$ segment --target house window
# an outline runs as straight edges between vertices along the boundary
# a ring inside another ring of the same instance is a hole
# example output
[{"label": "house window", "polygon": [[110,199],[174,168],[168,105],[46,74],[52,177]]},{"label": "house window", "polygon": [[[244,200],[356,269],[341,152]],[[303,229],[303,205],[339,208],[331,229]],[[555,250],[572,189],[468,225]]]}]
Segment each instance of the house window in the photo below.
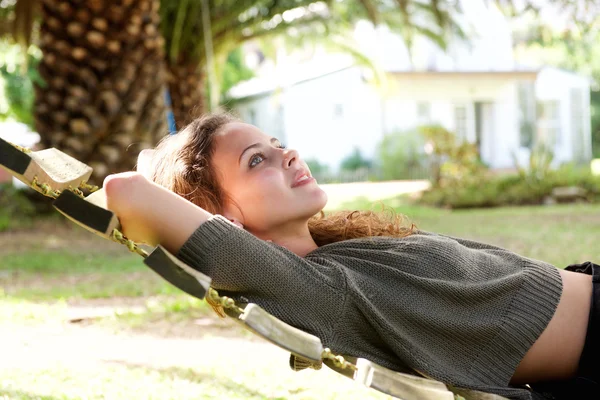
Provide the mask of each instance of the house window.
[{"label": "house window", "polygon": [[573,147],[573,153],[574,161],[580,162],[586,159],[584,120],[585,116],[584,111],[584,96],[582,88],[570,88],[570,97],[571,139]]},{"label": "house window", "polygon": [[431,104],[428,102],[420,102],[418,103],[417,104],[417,113],[418,123],[421,124],[429,124],[431,120]]},{"label": "house window", "polygon": [[287,143],[287,139],[285,135],[284,107],[281,103],[277,107],[274,118],[274,127],[273,132],[274,136],[278,138],[283,144]]},{"label": "house window", "polygon": [[552,149],[558,144],[560,144],[560,122],[559,107],[560,105],[558,101],[544,101],[538,103],[537,135],[536,140],[541,144],[546,146],[547,148]]},{"label": "house window", "polygon": [[535,135],[535,122],[536,118],[534,83],[530,81],[526,81],[518,83],[518,100],[519,122],[519,139],[521,147],[532,148],[534,143]]},{"label": "house window", "polygon": [[249,123],[256,126],[256,111],[254,109],[250,109],[249,112]]},{"label": "house window", "polygon": [[342,118],[344,114],[344,109],[343,104],[339,103],[338,103],[334,105],[333,112],[333,117],[336,118]]},{"label": "house window", "polygon": [[454,108],[455,130],[455,134],[457,138],[461,141],[465,141],[467,138],[467,109],[465,105],[456,105]]}]

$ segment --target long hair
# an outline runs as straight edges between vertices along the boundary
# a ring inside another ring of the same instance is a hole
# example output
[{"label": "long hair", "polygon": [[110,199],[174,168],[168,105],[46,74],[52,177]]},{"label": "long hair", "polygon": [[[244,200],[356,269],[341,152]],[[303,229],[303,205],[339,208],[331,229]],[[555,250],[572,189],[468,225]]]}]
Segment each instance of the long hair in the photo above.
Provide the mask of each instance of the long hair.
[{"label": "long hair", "polygon": [[[226,191],[220,184],[217,173],[211,162],[214,151],[214,137],[226,124],[240,120],[227,113],[214,113],[197,118],[176,135],[165,137],[158,145],[153,155],[147,178],[172,191],[213,214],[222,214],[224,206],[230,200]],[[343,240],[377,236],[406,237],[413,233],[415,226],[407,221],[405,217],[390,210],[383,210],[379,212],[369,211],[340,211],[326,214],[322,211],[308,221],[309,231],[318,247]],[[208,301],[219,315],[224,315],[220,306]]]}]

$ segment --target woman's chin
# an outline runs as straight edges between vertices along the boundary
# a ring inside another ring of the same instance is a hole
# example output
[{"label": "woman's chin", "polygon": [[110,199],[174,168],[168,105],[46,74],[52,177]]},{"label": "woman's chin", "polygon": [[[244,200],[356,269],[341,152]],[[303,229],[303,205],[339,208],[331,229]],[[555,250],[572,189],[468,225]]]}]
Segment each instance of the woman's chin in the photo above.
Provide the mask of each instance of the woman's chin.
[{"label": "woman's chin", "polygon": [[325,191],[323,191],[318,185],[313,192],[311,192],[309,196],[304,197],[303,201],[310,202],[311,208],[314,208],[315,212],[313,213],[315,214],[321,211],[326,205],[328,201],[328,197]]}]

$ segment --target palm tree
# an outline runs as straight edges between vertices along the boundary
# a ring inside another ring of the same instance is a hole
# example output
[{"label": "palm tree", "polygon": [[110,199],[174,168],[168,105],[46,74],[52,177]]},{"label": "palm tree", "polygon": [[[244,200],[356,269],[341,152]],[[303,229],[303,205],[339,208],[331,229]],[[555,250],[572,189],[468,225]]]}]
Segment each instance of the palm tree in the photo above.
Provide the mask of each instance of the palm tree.
[{"label": "palm tree", "polygon": [[[291,28],[302,33],[295,36],[303,40],[316,37],[334,47],[352,52],[360,58],[360,54],[340,40],[340,32],[349,31],[355,22],[361,19],[368,19],[377,24],[382,23],[401,32],[408,45],[416,35],[425,35],[443,47],[447,32],[451,29],[460,32],[452,17],[456,6],[444,1],[396,0],[392,2],[381,0],[348,0],[344,1],[286,0],[210,0],[209,14],[210,38],[206,37],[206,26],[203,22],[202,0],[182,0],[163,4],[160,11],[162,22],[161,29],[166,40],[167,66],[169,73],[168,81],[176,120],[182,125],[196,114],[206,111],[205,92],[207,73],[213,68],[223,65],[228,53],[246,41],[262,38],[267,40],[278,34],[289,34]],[[218,82],[210,82],[210,97],[218,96]],[[212,67],[207,61],[210,55],[214,58]],[[207,52],[206,46],[212,43],[212,52]]]},{"label": "palm tree", "polygon": [[28,39],[36,11],[41,15],[37,42],[43,54],[38,69],[46,85],[37,85],[34,112],[36,130],[40,133],[43,147],[57,147],[77,157],[94,168],[96,181],[111,172],[131,169],[139,149],[153,145],[166,131],[165,108],[162,96],[165,88],[164,43],[159,31],[159,0],[92,0],[83,2],[63,0],[19,0],[15,6],[15,37]]}]

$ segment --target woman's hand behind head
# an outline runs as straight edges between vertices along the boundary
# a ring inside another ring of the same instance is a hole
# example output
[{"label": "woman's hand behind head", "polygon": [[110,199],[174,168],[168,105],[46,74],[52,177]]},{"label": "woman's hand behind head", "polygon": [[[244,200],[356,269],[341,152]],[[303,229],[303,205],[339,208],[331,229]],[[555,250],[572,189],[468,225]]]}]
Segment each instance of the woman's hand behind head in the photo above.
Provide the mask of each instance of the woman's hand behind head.
[{"label": "woman's hand behind head", "polygon": [[107,208],[114,212],[119,219],[125,236],[133,241],[152,245],[161,244],[171,252],[175,254],[183,244],[200,225],[209,219],[213,215],[180,196],[150,181],[139,172],[127,172],[108,176],[103,183],[107,198]]},{"label": "woman's hand behind head", "polygon": [[157,210],[152,203],[152,183],[139,172],[126,172],[117,174],[110,175],[105,178],[103,186],[106,193],[107,201],[107,208],[116,214],[121,224],[124,236],[136,242],[152,244],[156,244],[157,236],[155,231],[152,225],[150,215]]}]

